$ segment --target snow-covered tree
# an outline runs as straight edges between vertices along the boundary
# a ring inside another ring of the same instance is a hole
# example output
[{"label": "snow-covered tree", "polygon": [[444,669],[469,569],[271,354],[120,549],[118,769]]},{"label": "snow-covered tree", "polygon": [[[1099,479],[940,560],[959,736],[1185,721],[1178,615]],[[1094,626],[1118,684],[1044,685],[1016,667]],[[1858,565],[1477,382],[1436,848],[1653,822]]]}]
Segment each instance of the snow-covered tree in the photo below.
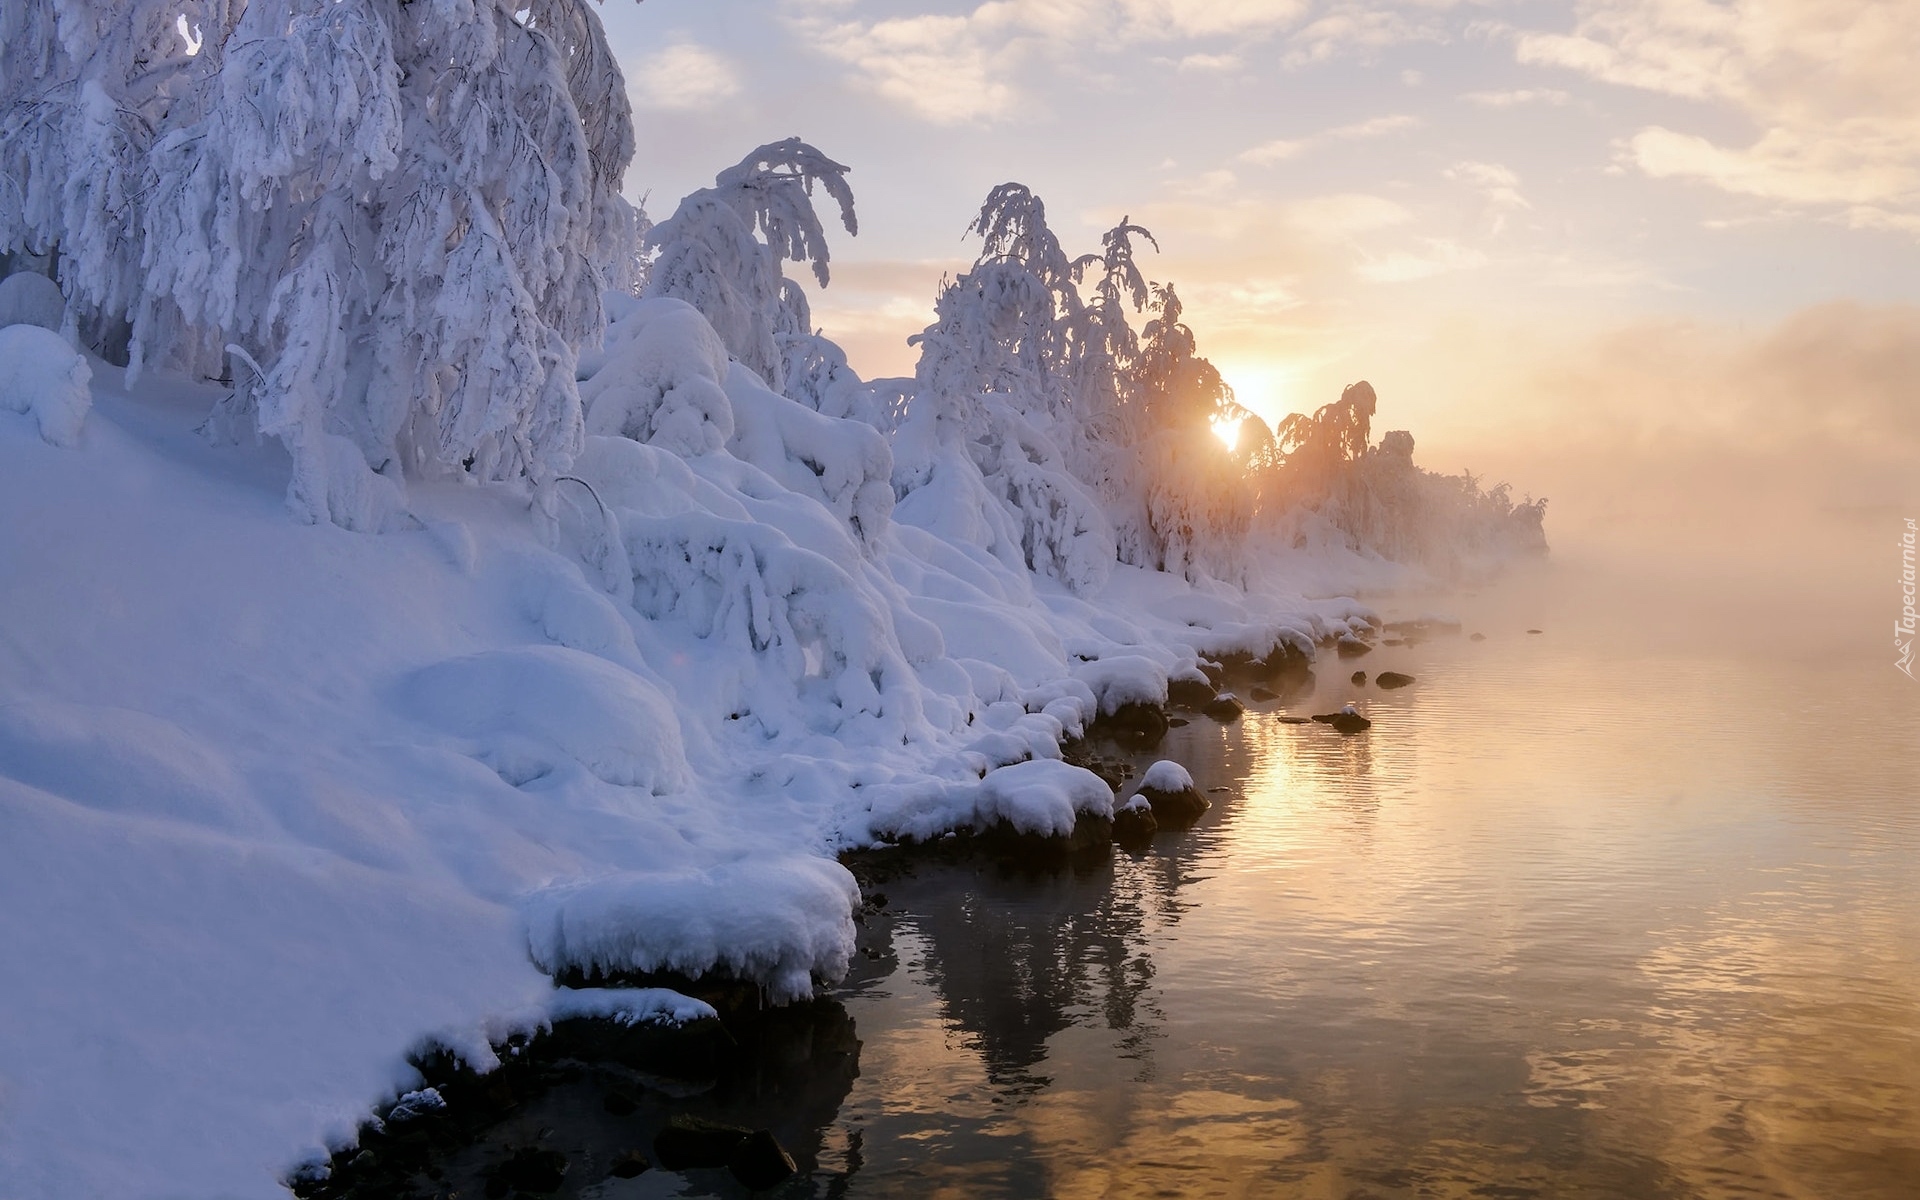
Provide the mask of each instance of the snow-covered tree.
[{"label": "snow-covered tree", "polygon": [[[1099,503],[1073,471],[1059,437],[1072,432],[1082,302],[1074,283],[1074,268],[1046,223],[1043,203],[1022,185],[1009,183],[994,188],[968,231],[980,234],[985,245],[975,267],[957,279],[943,282],[932,325],[911,341],[920,347],[913,395],[895,440],[894,488],[903,500],[939,479],[942,492],[968,504],[975,495],[989,495],[1013,520],[1011,536],[1003,519],[988,513],[958,523],[991,541],[997,554],[1014,547],[1028,568],[1083,589],[1104,580],[1113,562],[1113,531]],[[970,471],[979,475],[983,491],[953,479]],[[903,521],[929,505],[903,504]]]},{"label": "snow-covered tree", "polygon": [[617,190],[635,144],[624,83],[587,0],[152,0],[127,6],[68,0],[21,0],[0,14],[0,249],[59,250],[61,283],[80,312],[132,317],[131,376],[153,361],[207,369],[231,346],[238,386],[215,424],[245,421],[285,441],[295,460],[289,503],[305,519],[381,525],[365,498],[394,492],[371,474],[468,470],[483,478],[549,479],[566,465],[581,436],[574,355],[600,335],[602,290],[630,284],[638,217]]},{"label": "snow-covered tree", "polygon": [[1412,435],[1405,431],[1389,431],[1376,446],[1367,444],[1378,397],[1365,381],[1348,386],[1338,401],[1322,406],[1312,414],[1292,414],[1281,422],[1272,449],[1272,464],[1264,472],[1260,534],[1286,545],[1328,544],[1424,566],[1445,575],[1471,574],[1520,554],[1544,553],[1544,500],[1514,501],[1506,484],[1484,489],[1472,474],[1444,475],[1414,465]]},{"label": "snow-covered tree", "polygon": [[69,329],[107,317],[125,317],[142,287],[143,224],[135,218],[155,137],[195,101],[197,86],[216,56],[198,53],[197,30],[226,27],[235,4],[224,0],[9,0],[0,7],[0,252],[34,254],[51,260],[68,301]]},{"label": "snow-covered tree", "polygon": [[807,262],[821,286],[830,280],[830,251],[812,197],[816,185],[838,204],[840,220],[850,234],[858,233],[853,197],[845,178],[849,169],[795,137],[762,146],[716,177],[715,186],[690,193],[669,218],[651,227],[646,242],[654,252],[645,295],[683,300],[701,312],[737,359],[777,390],[784,390],[786,369],[780,339],[813,333],[803,294],[782,275],[781,261]]},{"label": "snow-covered tree", "polygon": [[1133,240],[1136,235],[1158,250],[1153,234],[1124,217],[1102,236],[1102,254],[1084,256],[1074,263],[1075,280],[1083,282],[1094,268],[1098,268],[1092,299],[1085,304],[1080,317],[1076,424],[1097,442],[1124,443],[1133,440],[1141,430],[1142,420],[1135,381],[1140,345],[1127,313],[1143,311],[1151,293],[1135,258]]},{"label": "snow-covered tree", "polygon": [[[1220,577],[1234,577],[1246,567],[1244,539],[1256,506],[1257,491],[1247,468],[1262,458],[1269,438],[1262,420],[1239,405],[1215,366],[1198,354],[1194,332],[1181,321],[1183,307],[1172,284],[1153,288],[1156,316],[1148,322],[1131,376],[1139,416],[1131,458],[1140,502],[1122,522],[1121,553],[1130,562],[1189,575],[1202,571]],[[1217,423],[1237,423],[1239,433],[1231,448],[1214,432]]]}]

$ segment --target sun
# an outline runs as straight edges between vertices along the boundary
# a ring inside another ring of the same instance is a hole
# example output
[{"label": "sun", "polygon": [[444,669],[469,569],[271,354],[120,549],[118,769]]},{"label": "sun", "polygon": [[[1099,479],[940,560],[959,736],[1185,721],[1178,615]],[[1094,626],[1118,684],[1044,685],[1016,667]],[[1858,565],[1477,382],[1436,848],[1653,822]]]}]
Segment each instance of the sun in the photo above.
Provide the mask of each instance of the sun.
[{"label": "sun", "polygon": [[1217,416],[1211,420],[1212,431],[1223,443],[1230,450],[1236,446],[1244,418],[1230,418]]}]

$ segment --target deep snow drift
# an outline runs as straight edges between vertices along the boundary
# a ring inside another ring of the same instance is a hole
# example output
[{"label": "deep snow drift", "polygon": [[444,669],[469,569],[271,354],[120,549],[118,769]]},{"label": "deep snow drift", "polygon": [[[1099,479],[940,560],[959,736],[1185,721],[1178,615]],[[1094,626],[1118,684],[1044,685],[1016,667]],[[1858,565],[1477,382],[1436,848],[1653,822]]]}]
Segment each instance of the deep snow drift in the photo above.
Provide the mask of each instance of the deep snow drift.
[{"label": "deep snow drift", "polygon": [[1117,565],[1102,587],[1076,592],[995,552],[1009,515],[964,456],[937,467],[956,476],[943,504],[892,512],[891,455],[875,429],[782,398],[726,355],[696,312],[674,300],[615,304],[606,348],[581,363],[589,438],[567,477],[531,494],[516,485],[413,482],[372,533],[288,519],[290,459],[277,443],[215,444],[199,432],[218,390],[153,371],[128,396],[120,371],[97,360],[0,361],[0,638],[0,955],[0,1174],[8,1197],[275,1196],[287,1170],[349,1136],[370,1107],[419,1086],[404,1056],[432,1036],[484,1063],[489,1038],[598,1005],[649,1020],[698,1015],[668,992],[583,999],[551,983],[566,969],[732,971],[790,998],[845,969],[857,892],[837,849],[998,821],[1043,834],[1113,809],[1106,783],[1059,760],[1059,740],[1128,701],[1156,701],[1203,656],[1323,643],[1368,622],[1353,600],[1310,601],[1269,581],[1250,591]]}]

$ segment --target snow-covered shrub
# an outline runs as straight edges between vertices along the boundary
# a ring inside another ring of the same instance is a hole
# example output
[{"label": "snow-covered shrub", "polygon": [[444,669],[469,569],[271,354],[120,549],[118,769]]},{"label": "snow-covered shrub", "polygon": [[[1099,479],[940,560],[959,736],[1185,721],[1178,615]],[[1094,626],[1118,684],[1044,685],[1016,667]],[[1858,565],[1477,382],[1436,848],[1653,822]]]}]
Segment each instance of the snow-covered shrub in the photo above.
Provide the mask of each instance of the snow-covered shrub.
[{"label": "snow-covered shrub", "polygon": [[891,482],[892,457],[885,439],[866,423],[827,416],[768,389],[756,376],[737,366],[727,377],[727,394],[732,404],[735,429],[727,447],[735,456],[760,468],[793,492],[814,497],[840,518],[863,545],[872,545],[886,529],[895,501]]},{"label": "snow-covered shrub", "polygon": [[649,229],[646,244],[654,250],[645,295],[684,300],[705,316],[732,355],[776,389],[785,384],[779,334],[808,332],[803,306],[795,310],[796,291],[781,276],[781,260],[810,263],[819,283],[828,283],[830,254],[811,197],[816,184],[838,203],[841,221],[850,234],[858,232],[852,194],[844,178],[848,169],[796,137],[761,146],[717,177],[714,186],[687,195],[672,216]]},{"label": "snow-covered shrub", "polygon": [[892,603],[862,569],[862,551],[885,531],[892,500],[889,457],[881,436],[864,424],[827,418],[769,390],[739,364],[733,364],[698,311],[678,300],[658,298],[632,303],[614,323],[603,360],[585,386],[589,428],[617,436],[591,436],[573,469],[610,513],[632,575],[632,606],[648,619],[685,630],[728,663],[729,679],[715,682],[723,716],[751,717],[770,735],[841,731],[890,742],[923,735],[920,686],[895,633]]},{"label": "snow-covered shrub", "polygon": [[57,332],[62,328],[66,307],[64,298],[58,287],[51,279],[32,271],[20,271],[0,279],[0,328],[17,324],[34,325]]},{"label": "snow-covered shrub", "polygon": [[621,520],[629,557],[635,568],[635,609],[651,620],[681,625],[696,637],[764,664],[773,674],[735,701],[743,713],[752,712],[768,733],[839,732],[895,742],[919,730],[920,704],[917,681],[892,635],[888,611],[862,582],[824,555],[798,545],[778,529],[758,521],[689,512],[669,519],[623,514]]},{"label": "snow-covered shrub", "polygon": [[16,324],[0,329],[0,410],[32,416],[42,437],[52,445],[70,447],[76,444],[91,404],[91,367],[58,334],[36,325]]},{"label": "snow-covered shrub", "polygon": [[733,410],[724,389],[729,363],[727,348],[698,310],[678,299],[654,298],[628,304],[609,329],[595,372],[581,386],[588,434],[619,436],[656,445],[676,455],[691,456],[719,450],[734,434]]}]

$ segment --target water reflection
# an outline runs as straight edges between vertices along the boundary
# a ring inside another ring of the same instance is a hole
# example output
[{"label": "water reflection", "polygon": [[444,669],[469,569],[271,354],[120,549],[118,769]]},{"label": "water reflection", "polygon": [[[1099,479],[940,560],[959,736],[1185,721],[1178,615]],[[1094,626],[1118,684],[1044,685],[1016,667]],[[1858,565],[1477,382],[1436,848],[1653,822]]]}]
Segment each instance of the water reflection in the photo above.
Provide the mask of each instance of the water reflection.
[{"label": "water reflection", "polygon": [[[1037,875],[949,863],[888,884],[892,958],[842,997],[864,1040],[861,1070],[820,1156],[849,1196],[1171,1195],[1681,1197],[1913,1197],[1920,1174],[1920,824],[1920,747],[1912,736],[1912,698],[1843,665],[1716,653],[1710,643],[1638,656],[1547,596],[1523,623],[1485,615],[1486,642],[1455,636],[1376,651],[1364,667],[1413,673],[1415,686],[1385,693],[1332,668],[1227,727],[1202,719],[1172,731],[1159,753],[1186,763],[1217,803],[1191,831],[1158,837],[1149,855]],[[1277,718],[1360,703],[1376,727],[1354,738]],[[858,1139],[858,1161],[833,1149]]]}]

